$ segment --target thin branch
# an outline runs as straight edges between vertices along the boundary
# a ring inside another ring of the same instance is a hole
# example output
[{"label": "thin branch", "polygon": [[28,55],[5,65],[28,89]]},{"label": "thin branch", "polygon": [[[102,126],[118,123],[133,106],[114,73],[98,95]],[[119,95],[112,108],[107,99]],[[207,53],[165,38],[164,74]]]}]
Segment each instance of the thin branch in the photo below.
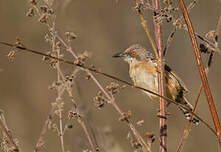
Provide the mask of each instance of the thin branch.
[{"label": "thin branch", "polygon": [[71,100],[74,105],[74,111],[77,113],[77,117],[76,115],[78,123],[80,124],[87,138],[93,152],[96,152],[96,150],[95,146],[92,141],[92,139],[87,129],[84,121],[80,115],[81,114],[78,114],[79,112],[77,102],[75,101],[70,87],[67,87],[66,90],[68,93]]},{"label": "thin branch", "polygon": [[[18,147],[14,141],[13,138],[10,133],[8,129],[6,128],[8,128],[4,122],[3,122],[2,118],[0,118],[0,127],[3,133],[5,134],[9,141],[12,145],[14,147],[13,151],[18,152],[19,152],[19,148]],[[1,117],[4,117],[3,116],[3,114],[1,114]]]},{"label": "thin branch", "polygon": [[44,144],[44,137],[48,129],[48,125],[53,118],[54,116],[54,107],[52,107],[52,108],[47,118],[48,119],[46,119],[41,132],[39,138],[36,143],[35,146],[35,152],[37,152]]},{"label": "thin branch", "polygon": [[[165,82],[164,78],[164,74],[163,58],[162,42],[161,37],[161,28],[160,24],[154,23],[155,31],[156,42],[158,51],[159,58],[158,63],[159,74],[158,79],[158,89],[161,96],[163,96],[165,95],[164,82]],[[167,131],[166,116],[165,112],[166,110],[165,101],[163,98],[159,98],[160,106],[160,143],[160,147],[159,151],[162,152],[167,152]],[[160,5],[158,0],[153,0],[154,14],[158,14],[160,9]]]},{"label": "thin branch", "polygon": [[[190,120],[188,122],[187,126],[181,139],[181,141],[178,148],[177,152],[181,152],[182,148],[182,147],[184,144],[185,139],[187,138],[191,127],[191,123],[192,121],[191,120],[193,119],[193,115],[191,114]],[[203,85],[201,84],[198,92],[196,101],[194,107],[192,111],[195,112],[199,99],[200,96],[203,88]]]},{"label": "thin branch", "polygon": [[179,0],[179,2],[184,18],[187,25],[191,40],[193,46],[196,59],[198,67],[202,81],[202,82],[204,89],[205,94],[209,105],[210,111],[211,113],[218,138],[220,146],[221,146],[221,129],[219,119],[217,113],[216,108],[214,104],[212,94],[210,89],[209,86],[205,71],[204,72],[204,67],[201,58],[200,53],[197,42],[194,30],[190,19],[184,3],[183,0]]},{"label": "thin branch", "polygon": [[155,54],[156,58],[160,57],[159,56],[155,45],[153,39],[152,39],[148,28],[144,19],[144,18],[141,8],[141,4],[137,1],[139,0],[135,0],[136,5],[136,9],[140,17],[143,27],[150,42]]},{"label": "thin branch", "polygon": [[137,86],[136,86],[131,83],[114,76],[103,72],[99,70],[85,66],[84,65],[75,63],[71,61],[60,58],[55,57],[48,54],[47,54],[34,50],[19,46],[16,46],[12,44],[4,42],[0,42],[2,44],[11,47],[19,49],[30,53],[42,56],[44,56],[48,57],[52,59],[59,60],[59,61],[67,64],[76,66],[90,71],[104,76],[114,80],[118,81],[134,88],[136,88],[143,91],[147,92],[164,99],[165,100],[172,103],[177,106],[185,109],[189,112],[191,113],[197,118],[204,124],[217,136],[216,131],[206,122],[196,114],[191,111],[185,106],[181,104],[180,104],[173,100],[167,97],[159,95],[159,94],[147,89]]}]

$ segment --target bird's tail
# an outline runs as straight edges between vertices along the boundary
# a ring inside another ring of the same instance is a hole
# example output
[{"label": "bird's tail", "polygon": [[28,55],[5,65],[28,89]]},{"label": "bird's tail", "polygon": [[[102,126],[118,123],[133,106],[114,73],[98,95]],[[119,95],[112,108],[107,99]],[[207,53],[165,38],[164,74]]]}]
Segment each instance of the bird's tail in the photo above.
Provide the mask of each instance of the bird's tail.
[{"label": "bird's tail", "polygon": [[[181,107],[178,108],[183,112],[183,113],[188,121],[189,120],[190,120],[191,114],[188,110]],[[191,112],[193,108],[193,106],[186,100],[188,99],[184,98],[184,103],[183,103]],[[193,119],[191,121],[193,124],[198,125],[199,124],[199,120],[195,117],[193,117]]]}]

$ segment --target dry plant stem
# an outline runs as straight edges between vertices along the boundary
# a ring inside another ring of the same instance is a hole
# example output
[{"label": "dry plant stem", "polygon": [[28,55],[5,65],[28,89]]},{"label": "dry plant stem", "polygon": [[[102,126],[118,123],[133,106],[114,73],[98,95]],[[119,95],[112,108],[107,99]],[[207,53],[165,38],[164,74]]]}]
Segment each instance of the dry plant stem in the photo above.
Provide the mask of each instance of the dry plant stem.
[{"label": "dry plant stem", "polygon": [[[154,25],[155,27],[155,31],[156,43],[157,45],[159,58],[158,63],[158,68],[160,72],[158,78],[158,88],[161,96],[163,96],[165,95],[164,82],[164,78],[163,61],[162,63],[163,57],[162,43],[161,36],[161,28],[160,24],[155,23]],[[162,152],[167,152],[167,127],[166,123],[165,106],[165,102],[163,98],[159,98],[160,106],[160,147],[159,151]],[[153,0],[153,3],[155,14],[158,14],[160,9],[159,2],[158,0]]]},{"label": "dry plant stem", "polygon": [[77,64],[71,61],[66,60],[62,58],[58,58],[41,52],[39,51],[34,50],[19,46],[16,46],[12,44],[5,42],[0,42],[0,44],[2,44],[11,47],[19,49],[30,53],[42,56],[50,57],[49,58],[58,60],[59,61],[67,64],[76,66],[83,69],[88,70],[90,71],[104,76],[117,81],[125,84],[132,87],[140,90],[145,91],[161,98],[162,98],[167,101],[172,103],[178,107],[181,107],[185,109],[189,112],[191,113],[197,118],[204,124],[208,127],[213,134],[217,136],[216,131],[206,122],[196,114],[191,111],[186,107],[184,105],[180,104],[173,100],[165,96],[163,96],[159,95],[159,94],[147,89],[137,86],[136,86],[129,82],[121,79],[112,75],[108,74],[96,69],[92,68],[79,64]]},{"label": "dry plant stem", "polygon": [[[177,152],[181,152],[183,146],[185,141],[187,138],[189,134],[191,126],[191,121],[193,117],[192,113],[190,119],[190,121],[188,123],[183,135],[179,146]],[[216,47],[218,47],[218,38],[221,26],[221,16],[220,16],[217,26],[216,30],[216,34],[214,39]],[[197,106],[199,99],[200,96],[202,91],[203,87],[202,83],[201,83],[198,93],[196,101],[194,107],[193,112],[194,112]],[[209,58],[208,65],[208,66],[205,71],[208,76],[209,68],[211,66],[211,62]],[[213,53],[212,51],[210,55],[213,55]]]},{"label": "dry plant stem", "polygon": [[155,45],[153,39],[152,39],[150,34],[148,28],[144,19],[143,12],[142,14],[141,8],[140,8],[138,3],[137,0],[135,0],[135,2],[137,6],[137,10],[139,14],[143,27],[149,40],[154,51],[156,57],[158,58],[159,56]]},{"label": "dry plant stem", "polygon": [[[94,76],[90,73],[90,75],[91,77],[100,89],[105,95],[108,99],[109,101],[118,112],[121,116],[124,116],[124,114],[121,110],[116,103],[114,98],[110,96],[107,92],[100,84]],[[126,119],[126,121],[129,126],[129,128],[130,128],[137,139],[142,145],[145,149],[145,151],[147,151],[151,152],[151,149],[150,148],[139,133],[138,132],[134,126],[130,121],[129,119]]]},{"label": "dry plant stem", "polygon": [[15,143],[13,139],[8,131],[7,126],[6,127],[0,118],[0,125],[1,129],[7,137],[12,145],[13,145],[14,149],[14,150],[19,152],[19,148],[18,147]]},{"label": "dry plant stem", "polygon": [[198,38],[206,43],[210,46],[212,50],[220,54],[221,54],[221,49],[219,48],[217,47],[219,46],[217,46],[208,40],[204,37],[200,35],[197,33],[194,34],[198,37],[196,38]]},{"label": "dry plant stem", "polygon": [[[62,152],[65,152],[64,143],[64,137],[63,130],[62,115],[62,111],[63,110],[59,109],[59,127],[60,131],[59,133],[61,145]],[[59,61],[58,62],[56,65],[57,72],[58,78],[58,82],[61,82],[61,77],[60,72],[61,74],[60,70]],[[57,98],[61,99],[61,97],[63,93],[61,90],[63,88],[58,88],[58,96]],[[58,57],[59,55],[59,51],[57,51]],[[58,101],[61,102],[63,101]]]},{"label": "dry plant stem", "polygon": [[184,3],[183,0],[179,0],[179,2],[184,18],[187,25],[191,40],[193,46],[196,59],[198,67],[202,81],[202,82],[204,89],[205,94],[209,105],[210,110],[213,120],[219,142],[221,148],[221,129],[219,120],[213,100],[210,88],[209,87],[209,86],[203,64],[201,59],[200,52],[198,48],[198,46],[196,38],[191,22],[187,11]]},{"label": "dry plant stem", "polygon": [[[58,108],[59,114],[58,113],[59,117],[59,135],[60,139],[61,147],[62,152],[65,152],[64,141],[63,127],[62,118],[62,111],[64,111],[60,108],[59,110]],[[61,56],[60,55],[60,50],[58,47],[56,50],[56,37],[54,36],[55,30],[55,18],[52,25],[52,52],[56,52],[57,53],[57,57]],[[57,80],[58,82],[62,82],[62,79],[64,79],[64,76],[60,68],[60,61],[57,61],[57,63],[55,65],[57,72]],[[57,95],[58,93],[57,100],[58,98],[60,103],[61,102],[63,101],[59,99],[62,99],[63,91],[62,91],[63,89],[59,87],[57,89]]]},{"label": "dry plant stem", "polygon": [[49,114],[47,119],[46,119],[41,132],[40,135],[40,136],[37,142],[36,141],[35,150],[37,152],[38,150],[42,145],[44,141],[44,135],[46,134],[48,127],[49,122],[53,119],[54,115],[54,108],[52,108]]},{"label": "dry plant stem", "polygon": [[[96,84],[99,88],[104,94],[116,110],[121,116],[124,116],[124,114],[121,110],[116,103],[114,98],[110,96],[107,92],[98,81],[90,71],[90,70],[83,68],[88,74]],[[130,127],[130,128],[139,142],[141,143],[144,148],[145,146],[146,151],[152,152],[151,151],[150,147],[146,144],[146,143],[141,136],[136,130],[132,123],[128,120],[127,121],[127,122]],[[72,49],[72,48],[67,45],[59,35],[57,35],[57,37],[62,43],[66,48],[68,52],[69,51],[72,54],[75,59],[77,59],[77,56]]]},{"label": "dry plant stem", "polygon": [[[91,138],[89,133],[84,122],[81,117],[78,117],[77,120],[78,122],[81,126],[82,127],[85,134],[87,138],[93,152],[96,152],[96,149],[92,141],[92,138]],[[58,34],[54,33],[53,37],[54,35],[65,47],[67,51],[71,53],[74,58],[77,59],[77,55],[73,52],[72,48],[65,43],[65,42]],[[74,105],[76,111],[78,111],[78,107],[76,102],[73,99],[73,95],[71,91],[71,88],[69,87],[66,89]],[[65,80],[64,76],[63,75],[63,80]]]},{"label": "dry plant stem", "polygon": [[[86,127],[85,123],[81,117],[82,116],[77,116],[77,120],[78,122],[81,126],[82,127],[85,134],[87,138],[93,152],[96,152],[96,149],[92,141],[92,139]],[[72,92],[70,87],[69,87],[66,89],[68,93],[70,98],[71,98],[71,100],[74,105],[74,110],[78,113],[79,113],[78,106],[75,100],[74,99]]]},{"label": "dry plant stem", "polygon": [[[190,120],[188,122],[187,126],[181,139],[181,141],[178,148],[177,152],[181,152],[182,148],[187,137],[188,137],[191,126],[191,120],[193,119],[193,115],[191,114]],[[193,110],[193,112],[195,112],[199,99],[200,96],[203,88],[202,82],[201,84],[197,95],[197,97]]]},{"label": "dry plant stem", "polygon": [[82,122],[82,119],[78,119],[78,123],[80,124],[84,131],[88,140],[90,145],[91,145],[92,149],[93,152],[96,152],[96,150],[91,138],[85,124],[83,120]]}]

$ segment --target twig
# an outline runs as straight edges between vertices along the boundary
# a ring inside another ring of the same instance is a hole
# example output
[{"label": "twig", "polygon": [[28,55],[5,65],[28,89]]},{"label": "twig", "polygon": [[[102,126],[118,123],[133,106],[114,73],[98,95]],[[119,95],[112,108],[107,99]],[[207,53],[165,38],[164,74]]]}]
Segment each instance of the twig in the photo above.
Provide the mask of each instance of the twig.
[{"label": "twig", "polygon": [[48,125],[53,118],[54,116],[54,107],[52,107],[52,108],[47,118],[48,119],[46,119],[41,132],[38,140],[36,143],[35,148],[35,152],[37,152],[39,149],[40,148],[43,146],[44,142],[44,137],[48,129]]},{"label": "twig", "polygon": [[74,99],[72,92],[70,87],[67,87],[66,91],[68,92],[69,96],[71,99],[71,100],[74,105],[74,111],[77,113],[77,117],[76,115],[78,123],[80,124],[87,138],[93,152],[96,152],[96,149],[92,141],[92,139],[87,129],[84,121],[80,115],[78,114],[79,112],[78,106],[75,100]]},{"label": "twig", "polygon": [[150,42],[155,54],[156,58],[160,57],[159,56],[155,45],[153,39],[152,39],[150,34],[149,31],[149,30],[144,19],[144,18],[141,8],[141,4],[139,4],[138,0],[135,0],[136,5],[136,9],[139,14],[143,27]]},{"label": "twig", "polygon": [[179,107],[181,107],[185,109],[189,112],[191,113],[197,118],[204,124],[217,136],[216,131],[206,122],[196,114],[191,111],[185,106],[181,104],[180,104],[173,100],[167,97],[159,95],[159,94],[147,89],[137,86],[136,86],[131,83],[109,74],[102,72],[99,70],[85,66],[81,64],[77,64],[71,61],[60,58],[55,57],[48,54],[47,54],[34,50],[19,46],[16,46],[12,44],[4,42],[0,42],[1,44],[15,48],[31,53],[42,56],[50,57],[48,58],[59,60],[59,61],[67,64],[76,66],[95,73],[100,74],[111,79],[121,82],[125,84],[134,88],[136,88],[147,92],[164,99],[169,102],[170,102]]},{"label": "twig", "polygon": [[[8,129],[7,130],[8,126],[7,128],[6,123],[5,125],[2,119],[3,118],[0,118],[0,127],[2,131],[6,136],[9,140],[9,141],[12,145],[14,147],[13,151],[18,152],[19,152],[19,148],[18,147],[14,141]],[[3,113],[2,115],[1,113],[1,117],[3,117]],[[2,111],[0,112],[2,113]]]},{"label": "twig", "polygon": [[[154,23],[155,31],[156,42],[158,51],[159,58],[158,63],[159,63],[158,65],[159,73],[160,71],[158,78],[158,89],[161,96],[163,96],[165,95],[164,82],[164,74],[163,58],[162,42],[161,37],[161,28],[160,24]],[[163,98],[159,98],[160,106],[160,142],[160,147],[159,151],[162,152],[167,152],[167,128],[165,111],[165,101]],[[153,0],[154,12],[154,14],[158,14],[159,13],[160,5],[158,0]]]},{"label": "twig", "polygon": [[219,143],[221,147],[221,129],[219,119],[217,114],[215,105],[214,104],[212,95],[209,86],[203,64],[201,58],[200,53],[197,42],[193,27],[192,26],[191,21],[190,19],[184,3],[183,0],[179,0],[179,2],[184,18],[187,25],[191,40],[193,46],[196,59],[198,67],[202,81],[202,82],[204,89],[205,94],[209,105],[210,110],[213,120],[219,142]]},{"label": "twig", "polygon": [[[193,115],[191,114],[190,120],[188,122],[187,126],[181,139],[181,141],[178,148],[177,152],[181,152],[183,144],[184,144],[184,142],[188,135],[191,127],[191,120],[193,119]],[[203,85],[201,84],[198,92],[196,101],[194,107],[192,111],[195,112],[199,99],[199,98],[201,94],[202,88],[203,90]]]}]

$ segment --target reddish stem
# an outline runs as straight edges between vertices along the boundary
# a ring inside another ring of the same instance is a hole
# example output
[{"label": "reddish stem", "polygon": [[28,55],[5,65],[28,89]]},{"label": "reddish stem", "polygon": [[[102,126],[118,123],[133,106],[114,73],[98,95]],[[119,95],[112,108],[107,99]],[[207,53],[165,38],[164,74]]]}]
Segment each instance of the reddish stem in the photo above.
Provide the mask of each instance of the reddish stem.
[{"label": "reddish stem", "polygon": [[[163,61],[162,63],[163,55],[162,43],[161,36],[161,27],[159,24],[155,23],[155,32],[156,42],[158,50],[159,59],[158,61],[159,65],[158,65],[160,73],[159,76],[159,81],[158,79],[159,85],[159,92],[161,96],[163,96],[165,95],[164,86],[164,78]],[[165,108],[165,102],[163,98],[161,98],[159,99],[160,103],[160,152],[167,152],[167,127],[166,123]],[[158,0],[154,0],[153,2],[154,6],[154,14],[156,14],[156,16],[159,12],[159,4]]]},{"label": "reddish stem", "polygon": [[193,27],[187,11],[184,3],[183,0],[179,0],[179,2],[184,18],[188,28],[189,33],[194,50],[195,55],[198,67],[202,82],[204,89],[205,94],[209,105],[210,111],[211,113],[218,138],[220,146],[221,146],[221,129],[219,119],[217,114],[216,107],[215,107],[212,95],[208,82],[206,74],[204,68],[204,66],[201,59],[200,53],[197,42]]}]

